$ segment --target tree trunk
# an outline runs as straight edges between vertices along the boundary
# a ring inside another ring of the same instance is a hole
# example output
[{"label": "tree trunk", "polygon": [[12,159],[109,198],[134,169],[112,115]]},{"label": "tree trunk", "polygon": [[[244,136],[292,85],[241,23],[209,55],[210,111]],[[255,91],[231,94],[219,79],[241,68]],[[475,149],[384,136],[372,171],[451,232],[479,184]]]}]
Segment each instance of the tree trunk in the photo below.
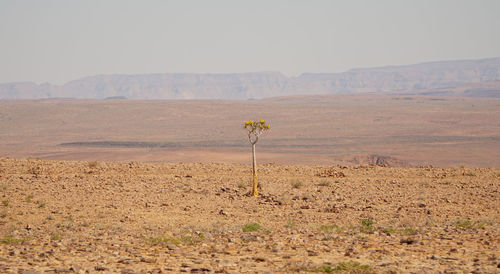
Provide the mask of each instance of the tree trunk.
[{"label": "tree trunk", "polygon": [[252,145],[252,154],[253,162],[252,160],[253,174],[253,190],[252,194],[254,197],[258,197],[258,188],[257,171],[257,167],[256,158],[255,147],[256,147],[255,143],[253,144]]}]

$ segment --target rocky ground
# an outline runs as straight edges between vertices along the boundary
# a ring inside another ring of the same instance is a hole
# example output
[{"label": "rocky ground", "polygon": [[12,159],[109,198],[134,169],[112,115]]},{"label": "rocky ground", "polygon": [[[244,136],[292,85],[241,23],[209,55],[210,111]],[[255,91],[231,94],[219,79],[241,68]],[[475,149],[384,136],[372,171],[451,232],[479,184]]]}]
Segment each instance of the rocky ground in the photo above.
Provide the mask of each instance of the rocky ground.
[{"label": "rocky ground", "polygon": [[121,272],[125,273],[148,272],[211,272],[220,273],[259,272],[324,272],[377,273],[467,272],[494,273],[500,271],[500,169],[459,167],[446,169],[433,167],[399,168],[372,166],[351,167],[337,166],[291,166],[267,164],[259,167],[259,178],[262,183],[262,195],[258,198],[249,196],[251,171],[249,165],[219,164],[184,164],[45,161],[30,159],[23,160],[0,158],[0,272],[42,273],[47,272]]}]

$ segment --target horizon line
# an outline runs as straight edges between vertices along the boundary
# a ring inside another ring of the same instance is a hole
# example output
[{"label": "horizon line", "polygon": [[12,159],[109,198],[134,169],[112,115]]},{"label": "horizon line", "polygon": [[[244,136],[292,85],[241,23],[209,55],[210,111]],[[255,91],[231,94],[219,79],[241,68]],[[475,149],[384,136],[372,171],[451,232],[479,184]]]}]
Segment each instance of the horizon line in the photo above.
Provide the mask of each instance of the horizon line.
[{"label": "horizon line", "polygon": [[48,81],[40,82],[25,80],[27,81],[18,81],[0,82],[0,85],[7,84],[23,84],[32,83],[38,85],[38,86],[47,84],[55,86],[63,86],[71,82],[93,77],[110,76],[134,76],[157,75],[236,75],[251,74],[274,73],[278,73],[288,78],[297,78],[304,75],[313,74],[340,74],[355,71],[372,69],[395,68],[414,66],[437,63],[450,63],[457,62],[480,61],[500,59],[500,55],[495,57],[471,59],[459,59],[441,60],[429,61],[399,65],[383,65],[379,66],[357,67],[338,72],[303,72],[295,76],[290,76],[278,70],[246,71],[248,72],[163,72],[141,73],[105,73],[83,76],[67,81],[62,84],[54,84]]}]

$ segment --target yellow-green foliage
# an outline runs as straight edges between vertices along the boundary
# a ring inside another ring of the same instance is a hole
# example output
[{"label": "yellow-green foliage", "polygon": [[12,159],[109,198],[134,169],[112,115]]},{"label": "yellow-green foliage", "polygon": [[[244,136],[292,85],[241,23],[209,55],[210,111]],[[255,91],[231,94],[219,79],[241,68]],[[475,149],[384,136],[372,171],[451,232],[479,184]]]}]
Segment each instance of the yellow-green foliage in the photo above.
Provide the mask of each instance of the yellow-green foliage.
[{"label": "yellow-green foliage", "polygon": [[268,130],[270,129],[270,125],[268,124],[266,124],[265,120],[256,121],[248,120],[245,123],[244,128],[246,129],[250,129],[253,131],[258,130],[256,129],[263,130]]},{"label": "yellow-green foliage", "polygon": [[59,234],[53,234],[50,239],[52,240],[50,241],[58,241],[62,240],[62,236]]},{"label": "yellow-green foliage", "polygon": [[205,240],[205,238],[203,234],[201,234],[194,237],[189,235],[187,235],[179,237],[151,237],[147,239],[148,242],[153,245],[160,245],[171,244],[178,245],[182,244],[187,245],[193,245],[197,243],[201,242]]},{"label": "yellow-green foliage", "polygon": [[22,240],[18,239],[11,235],[7,235],[0,239],[0,243],[3,244],[17,244],[22,242]]},{"label": "yellow-green foliage", "polygon": [[242,231],[245,232],[252,232],[257,231],[263,228],[262,227],[260,224],[256,223],[251,223],[253,224],[248,224],[244,226],[243,225]]},{"label": "yellow-green foliage", "polygon": [[291,181],[291,186],[296,189],[300,188],[302,186],[302,182],[297,179],[295,179]]},{"label": "yellow-green foliage", "polygon": [[313,272],[334,273],[334,272],[347,273],[371,273],[369,265],[364,265],[358,262],[353,261],[350,261],[346,262],[341,262],[334,266],[328,265],[324,265],[318,268],[309,271]]},{"label": "yellow-green foliage", "polygon": [[374,221],[369,219],[363,219],[362,221],[361,219],[361,224],[360,231],[364,233],[369,233],[369,234],[374,232],[375,228],[373,227]]},{"label": "yellow-green foliage", "polygon": [[255,121],[249,120],[245,122],[244,127],[248,132],[249,136],[252,135],[257,136],[257,137],[267,130],[270,130],[270,125],[265,123],[267,122],[265,120]]},{"label": "yellow-green foliage", "polygon": [[336,225],[321,225],[320,228],[321,231],[326,232],[330,232],[336,230],[334,231],[338,231],[341,229]]}]

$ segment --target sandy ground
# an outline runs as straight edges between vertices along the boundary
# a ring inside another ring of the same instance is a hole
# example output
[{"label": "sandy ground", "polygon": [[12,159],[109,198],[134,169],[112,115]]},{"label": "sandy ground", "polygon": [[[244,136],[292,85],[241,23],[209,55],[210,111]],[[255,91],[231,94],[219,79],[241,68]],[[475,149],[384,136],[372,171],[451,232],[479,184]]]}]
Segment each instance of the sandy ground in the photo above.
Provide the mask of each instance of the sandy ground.
[{"label": "sandy ground", "polygon": [[249,196],[251,171],[249,165],[227,164],[184,164],[164,163],[56,161],[0,158],[0,193],[2,201],[0,208],[0,272],[43,273],[47,271],[84,273],[193,272],[237,273],[244,272],[308,272],[391,273],[460,272],[498,273],[500,269],[500,169],[459,167],[446,169],[429,167],[415,168],[320,166],[263,165],[259,167],[259,178],[262,183],[262,195],[257,198]]}]

